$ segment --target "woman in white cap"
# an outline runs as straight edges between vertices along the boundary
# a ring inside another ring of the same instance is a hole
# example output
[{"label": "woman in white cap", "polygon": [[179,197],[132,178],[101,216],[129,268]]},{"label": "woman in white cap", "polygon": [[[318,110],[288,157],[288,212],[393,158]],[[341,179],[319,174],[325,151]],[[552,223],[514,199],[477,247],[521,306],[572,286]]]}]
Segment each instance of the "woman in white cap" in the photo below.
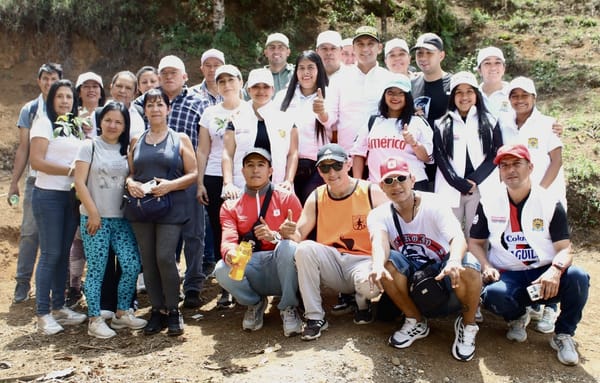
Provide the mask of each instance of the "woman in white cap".
[{"label": "woman in white cap", "polygon": [[393,73],[403,74],[404,75],[410,77],[414,75],[410,70],[410,59],[411,61],[410,51],[407,42],[404,40],[397,37],[386,42],[384,49],[384,53],[385,63],[388,70]]},{"label": "woman in white cap", "polygon": [[[278,105],[272,99],[274,88],[273,77],[265,67],[251,71],[248,78],[248,93],[251,98],[239,112],[232,116],[224,137],[224,156],[223,169],[224,183],[228,183],[226,174],[230,168],[225,165],[229,163],[229,158],[233,157],[233,182],[237,192],[243,189],[245,182],[241,172],[242,166],[241,158],[249,150],[255,147],[263,148],[269,152],[273,159],[273,169],[272,182],[288,190],[292,190],[297,164],[298,135],[294,126],[294,121],[280,111]],[[224,191],[230,199],[231,188],[227,187]]]},{"label": "woman in white cap", "polygon": [[309,50],[301,53],[296,59],[294,76],[290,80],[288,89],[277,94],[274,101],[288,116],[289,120],[293,122],[298,130],[298,164],[294,179],[294,188],[297,196],[303,204],[307,197],[315,188],[324,183],[316,169],[316,162],[318,149],[331,141],[332,137],[331,125],[320,121],[327,121],[328,117],[324,102],[329,82],[324,65],[320,57],[316,52]]},{"label": "woman in white cap", "polygon": [[364,165],[368,165],[368,178],[371,182],[378,183],[381,179],[378,166],[391,156],[401,157],[409,164],[416,181],[414,186],[415,190],[427,191],[427,176],[425,172],[425,163],[430,162],[433,150],[433,133],[426,120],[419,116],[415,116],[410,80],[406,75],[396,74],[390,82],[384,87],[379,104],[379,113],[370,117],[368,123],[360,131],[351,153],[353,157],[353,175],[357,178],[362,178]]},{"label": "woman in white cap", "polygon": [[493,163],[497,150],[502,144],[502,136],[499,126],[488,112],[474,75],[469,72],[459,72],[452,76],[450,88],[451,90],[447,113],[435,123],[434,136],[434,156],[437,167],[435,182],[435,192],[443,196],[452,208],[455,215],[464,227],[465,238],[468,238],[471,225],[480,199],[480,195],[494,191],[499,182],[496,167]]}]

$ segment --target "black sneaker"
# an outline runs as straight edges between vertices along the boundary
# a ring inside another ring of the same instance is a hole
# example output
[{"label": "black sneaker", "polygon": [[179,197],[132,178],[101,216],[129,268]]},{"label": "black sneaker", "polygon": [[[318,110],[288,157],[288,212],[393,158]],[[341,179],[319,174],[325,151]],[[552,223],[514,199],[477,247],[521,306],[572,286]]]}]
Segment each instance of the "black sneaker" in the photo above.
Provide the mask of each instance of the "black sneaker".
[{"label": "black sneaker", "polygon": [[353,318],[354,323],[359,325],[368,324],[372,323],[374,320],[374,314],[371,305],[369,304],[368,308],[361,310],[356,310],[354,314],[354,320]]},{"label": "black sneaker", "polygon": [[81,293],[80,289],[72,287],[69,290],[66,300],[65,305],[70,308],[72,308],[76,306],[79,301],[82,297],[82,293]]},{"label": "black sneaker", "polygon": [[27,301],[29,298],[30,288],[30,284],[26,282],[22,282],[18,281],[15,287],[13,302],[16,303],[21,303]]},{"label": "black sneaker", "polygon": [[217,309],[226,309],[230,308],[233,304],[233,300],[229,292],[224,289],[221,291],[221,295],[219,298],[217,302]]},{"label": "black sneaker", "polygon": [[321,331],[328,329],[328,322],[324,319],[318,320],[314,320],[308,319],[303,329],[301,337],[302,340],[313,340],[319,338],[321,335]]},{"label": "black sneaker", "polygon": [[349,294],[339,293],[338,298],[338,304],[334,305],[331,311],[331,314],[337,316],[348,314],[356,310],[356,303],[354,294]]},{"label": "black sneaker", "polygon": [[185,297],[183,303],[183,307],[188,308],[196,308],[200,307],[203,303],[201,296],[200,298],[200,293],[197,291],[190,290],[185,293]]},{"label": "black sneaker", "polygon": [[167,328],[168,326],[167,334],[170,336],[177,336],[183,334],[184,331],[183,326],[183,318],[178,309],[171,309],[168,314],[167,319]]},{"label": "black sneaker", "polygon": [[167,327],[167,315],[162,313],[161,313],[159,309],[152,309],[150,318],[145,326],[143,331],[145,335],[152,335],[160,332]]}]

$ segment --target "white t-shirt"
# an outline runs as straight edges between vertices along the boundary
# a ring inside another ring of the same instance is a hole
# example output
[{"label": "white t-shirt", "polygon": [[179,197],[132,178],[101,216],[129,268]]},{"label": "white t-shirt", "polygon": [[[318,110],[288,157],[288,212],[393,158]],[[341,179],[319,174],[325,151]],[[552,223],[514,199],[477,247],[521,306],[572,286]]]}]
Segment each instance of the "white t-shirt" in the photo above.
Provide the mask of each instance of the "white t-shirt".
[{"label": "white t-shirt", "polygon": [[144,119],[136,108],[132,102],[129,109],[130,119],[130,140],[136,138],[144,132],[146,128]]},{"label": "white t-shirt", "polygon": [[[37,137],[45,138],[49,142],[45,158],[49,162],[62,166],[71,167],[76,156],[83,141],[73,135],[66,137],[54,137],[52,122],[45,116],[35,120],[30,131],[30,139]],[[38,170],[35,186],[43,189],[69,191],[73,180],[73,176],[59,175],[50,175]]]},{"label": "white t-shirt", "polygon": [[[108,218],[119,218],[123,217],[123,212],[121,209],[125,180],[129,173],[129,169],[126,155],[120,155],[120,144],[111,144],[107,143],[100,137],[94,138],[93,159],[92,158],[92,140],[85,140],[78,153],[75,161],[91,162],[87,182],[88,189],[101,217]],[[89,214],[83,203],[80,206],[80,213],[87,216]]]},{"label": "white t-shirt", "polygon": [[206,169],[204,174],[212,176],[222,176],[222,170],[223,140],[223,136],[226,131],[228,123],[232,115],[237,114],[243,106],[244,102],[241,102],[237,108],[231,110],[224,108],[222,102],[209,107],[203,113],[200,121],[200,125],[208,130],[211,142],[210,148],[210,152],[207,159]]},{"label": "white t-shirt", "polygon": [[436,194],[425,192],[418,192],[421,197],[421,202],[414,218],[410,223],[406,223],[400,215],[395,211],[402,230],[404,241],[399,240],[399,235],[396,229],[391,211],[391,202],[385,203],[372,210],[369,214],[367,220],[367,225],[370,233],[384,230],[389,234],[390,244],[393,249],[404,252],[409,257],[420,263],[426,263],[429,259],[440,262],[450,250],[450,243],[453,238],[464,236],[459,222],[450,209]]},{"label": "white t-shirt", "polygon": [[[391,118],[377,117],[374,122],[370,132],[368,130],[368,126],[361,128],[354,146],[350,153],[353,155],[359,155],[367,158],[367,163],[369,170],[369,180],[373,182],[378,182],[381,180],[379,166],[390,156],[398,156],[404,159],[409,165],[411,172],[415,177],[417,182],[428,179],[425,170],[425,165],[422,161],[418,159],[411,145],[408,145],[404,140],[402,132],[403,128],[396,118]],[[412,117],[408,127],[408,129],[419,143],[425,147],[427,154],[431,156],[433,149],[433,131],[420,117]]]}]

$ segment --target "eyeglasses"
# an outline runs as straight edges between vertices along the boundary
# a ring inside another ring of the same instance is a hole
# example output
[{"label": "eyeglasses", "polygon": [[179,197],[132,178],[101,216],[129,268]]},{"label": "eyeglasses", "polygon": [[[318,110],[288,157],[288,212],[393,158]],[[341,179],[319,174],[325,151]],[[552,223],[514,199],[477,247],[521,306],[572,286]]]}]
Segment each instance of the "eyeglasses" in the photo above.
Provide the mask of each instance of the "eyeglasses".
[{"label": "eyeglasses", "polygon": [[323,173],[325,174],[329,173],[330,169],[332,169],[336,171],[339,171],[343,169],[344,164],[345,163],[336,161],[337,162],[335,162],[331,164],[324,164],[322,163],[318,165],[319,170]]},{"label": "eyeglasses", "polygon": [[388,177],[383,179],[383,183],[387,185],[391,185],[396,181],[399,183],[405,182],[408,178],[408,176],[404,175],[398,175],[400,176],[392,177]]}]

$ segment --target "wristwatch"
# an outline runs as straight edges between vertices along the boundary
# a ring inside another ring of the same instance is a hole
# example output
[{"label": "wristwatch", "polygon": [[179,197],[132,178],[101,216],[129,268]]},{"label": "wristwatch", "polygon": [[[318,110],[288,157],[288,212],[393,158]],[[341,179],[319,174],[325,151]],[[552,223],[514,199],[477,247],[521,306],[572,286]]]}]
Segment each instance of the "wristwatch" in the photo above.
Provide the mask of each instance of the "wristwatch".
[{"label": "wristwatch", "polygon": [[275,231],[274,233],[273,231],[274,238],[270,243],[274,244],[278,244],[282,239],[280,233]]}]

